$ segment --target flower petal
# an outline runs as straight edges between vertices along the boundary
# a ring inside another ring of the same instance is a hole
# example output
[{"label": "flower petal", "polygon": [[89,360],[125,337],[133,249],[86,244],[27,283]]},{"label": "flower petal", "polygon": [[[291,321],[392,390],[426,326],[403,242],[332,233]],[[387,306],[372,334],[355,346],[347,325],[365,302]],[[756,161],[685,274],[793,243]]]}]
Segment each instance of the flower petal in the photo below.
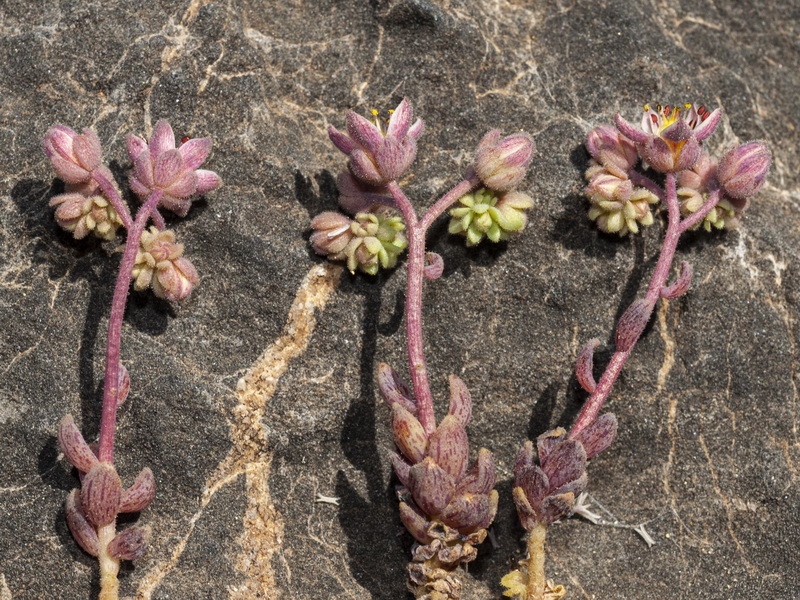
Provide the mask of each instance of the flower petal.
[{"label": "flower petal", "polygon": [[222,180],[216,172],[208,170],[199,169],[194,171],[197,177],[197,186],[195,193],[199,195],[202,195],[221,186]]},{"label": "flower petal", "polygon": [[166,190],[180,175],[183,170],[183,160],[178,150],[173,149],[161,153],[156,156],[154,162],[153,175],[154,185],[159,188]]},{"label": "flower petal", "polygon": [[206,159],[211,149],[212,143],[211,138],[193,138],[182,144],[178,149],[183,159],[185,168],[188,169],[197,169]]},{"label": "flower petal", "polygon": [[161,120],[155,126],[151,135],[149,145],[151,155],[154,159],[160,154],[167,151],[175,149],[175,139],[173,131],[171,127],[167,121]]}]

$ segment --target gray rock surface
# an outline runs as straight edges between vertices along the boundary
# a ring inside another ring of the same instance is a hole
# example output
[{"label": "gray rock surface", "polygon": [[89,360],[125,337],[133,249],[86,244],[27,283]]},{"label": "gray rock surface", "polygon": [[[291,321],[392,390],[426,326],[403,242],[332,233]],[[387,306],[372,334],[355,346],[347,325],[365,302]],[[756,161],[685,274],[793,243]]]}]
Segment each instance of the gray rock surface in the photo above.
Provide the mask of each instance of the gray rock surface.
[{"label": "gray rock surface", "polygon": [[[633,531],[572,519],[550,529],[547,573],[578,599],[797,599],[800,579],[800,455],[797,357],[800,223],[800,74],[800,2],[480,0],[94,1],[5,0],[0,6],[0,330],[0,437],[5,467],[0,473],[0,599],[92,599],[98,591],[97,565],[74,544],[63,520],[63,500],[78,481],[60,455],[54,436],[60,416],[71,412],[88,437],[97,435],[106,323],[118,256],[111,245],[75,241],[56,227],[47,201],[61,190],[40,149],[40,138],[52,123],[95,127],[121,183],[128,165],[123,140],[166,117],[179,135],[213,136],[216,145],[208,163],[226,182],[174,226],[203,279],[192,298],[180,307],[134,292],[123,329],[123,358],[134,384],[118,426],[118,467],[126,483],[146,464],[157,475],[157,500],[137,519],[155,530],[150,554],[122,570],[122,594],[140,599],[358,598],[402,599],[411,538],[400,527],[387,453],[391,447],[385,406],[375,397],[374,370],[382,360],[404,372],[403,269],[376,278],[354,277],[326,265],[307,248],[308,218],[336,204],[334,177],[345,162],[324,135],[327,124],[342,125],[347,108],[387,110],[407,95],[428,125],[406,188],[421,207],[457,180],[486,129],[530,130],[540,149],[528,182],[537,203],[525,234],[509,243],[468,250],[438,225],[429,242],[446,259],[445,276],[425,289],[425,334],[432,382],[443,411],[448,373],[462,375],[475,399],[471,441],[496,453],[502,504],[493,536],[467,574],[467,599],[500,598],[499,579],[524,553],[510,498],[512,458],[522,441],[574,418],[584,397],[571,372],[581,343],[600,336],[607,360],[615,320],[647,283],[665,226],[659,221],[639,238],[621,240],[600,233],[588,222],[582,191],[583,135],[620,111],[633,120],[644,103],[700,102],[725,109],[725,120],[709,144],[718,151],[738,140],[765,139],[775,154],[773,172],[737,232],[687,235],[678,254],[695,266],[696,284],[685,298],[662,303],[615,389],[609,406],[620,420],[619,440],[590,466],[591,495],[622,523],[645,525],[657,543],[650,549]],[[339,498],[338,505],[314,501],[318,494]]]}]

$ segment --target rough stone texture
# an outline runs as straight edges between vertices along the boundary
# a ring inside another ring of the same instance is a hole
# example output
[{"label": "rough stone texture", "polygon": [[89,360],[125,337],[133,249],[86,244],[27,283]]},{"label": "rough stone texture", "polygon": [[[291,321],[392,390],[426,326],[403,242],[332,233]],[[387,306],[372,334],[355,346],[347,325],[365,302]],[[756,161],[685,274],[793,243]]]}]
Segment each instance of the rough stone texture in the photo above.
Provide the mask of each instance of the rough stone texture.
[{"label": "rough stone texture", "polygon": [[[96,128],[120,182],[128,166],[122,139],[166,117],[179,135],[215,137],[210,164],[227,182],[174,227],[203,278],[194,296],[180,307],[133,293],[123,332],[123,356],[133,387],[118,424],[118,468],[126,485],[148,464],[157,478],[156,502],[137,519],[155,530],[149,555],[123,569],[122,593],[139,599],[350,598],[401,599],[411,538],[401,530],[388,460],[388,410],[376,399],[375,364],[384,360],[405,373],[402,320],[403,270],[369,279],[327,267],[307,249],[308,217],[335,206],[333,179],[344,162],[325,137],[326,124],[342,125],[345,109],[391,108],[405,94],[428,124],[407,190],[422,205],[456,181],[481,135],[490,127],[533,132],[540,150],[529,180],[536,203],[527,232],[510,243],[467,250],[439,224],[430,245],[445,258],[445,276],[425,288],[426,342],[434,392],[444,405],[448,373],[462,375],[476,400],[470,440],[496,452],[502,504],[493,535],[465,579],[466,598],[499,598],[499,579],[521,556],[523,546],[510,499],[511,464],[519,444],[556,424],[569,425],[584,398],[571,372],[577,350],[588,338],[600,337],[599,367],[609,357],[615,320],[647,284],[664,227],[661,221],[633,240],[601,235],[584,216],[582,136],[618,110],[633,120],[644,103],[698,101],[725,109],[725,120],[709,144],[717,150],[741,140],[764,138],[774,150],[774,171],[737,232],[688,235],[678,253],[695,266],[696,283],[685,298],[662,303],[616,387],[610,405],[620,421],[619,441],[589,467],[592,496],[625,524],[645,523],[657,544],[650,548],[633,532],[572,519],[550,529],[547,573],[578,599],[796,598],[800,571],[800,453],[797,367],[800,221],[800,93],[800,2],[474,0],[96,1],[5,0],[0,8],[0,265],[0,437],[5,467],[0,474],[0,597],[83,599],[97,595],[97,564],[76,547],[63,521],[63,500],[78,481],[59,454],[54,435],[61,415],[71,412],[88,438],[97,435],[106,323],[118,256],[111,245],[75,241],[55,227],[47,200],[61,189],[40,151],[40,137],[55,122]],[[315,502],[317,494],[339,497],[339,505]]]}]

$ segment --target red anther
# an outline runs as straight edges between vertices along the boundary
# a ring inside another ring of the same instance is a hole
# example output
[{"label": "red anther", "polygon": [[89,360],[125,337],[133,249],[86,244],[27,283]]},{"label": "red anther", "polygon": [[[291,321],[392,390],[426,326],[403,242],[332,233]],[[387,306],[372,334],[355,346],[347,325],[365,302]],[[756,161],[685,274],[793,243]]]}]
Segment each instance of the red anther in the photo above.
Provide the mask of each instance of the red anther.
[{"label": "red anther", "polygon": [[657,125],[658,123],[658,118],[655,114],[651,114],[650,117],[654,125]]},{"label": "red anther", "polygon": [[181,138],[181,143],[183,144],[189,141],[192,138],[189,136],[185,136]]}]

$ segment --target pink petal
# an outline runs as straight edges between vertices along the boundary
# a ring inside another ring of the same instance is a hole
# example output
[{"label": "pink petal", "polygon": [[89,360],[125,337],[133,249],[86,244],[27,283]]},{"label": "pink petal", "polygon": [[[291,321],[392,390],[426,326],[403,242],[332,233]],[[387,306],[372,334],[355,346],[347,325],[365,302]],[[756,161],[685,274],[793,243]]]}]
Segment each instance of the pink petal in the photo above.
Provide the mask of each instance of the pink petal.
[{"label": "pink petal", "polygon": [[404,98],[391,115],[386,133],[387,136],[391,135],[402,139],[408,131],[411,124],[411,120],[413,116],[413,109],[407,98]]},{"label": "pink petal", "polygon": [[382,143],[384,137],[375,125],[367,119],[353,111],[348,111],[346,118],[347,131],[351,139],[371,153],[375,153]]},{"label": "pink petal", "polygon": [[154,161],[153,174],[154,185],[159,188],[164,189],[168,188],[182,174],[183,168],[183,160],[178,150],[173,149],[161,153],[156,156]]},{"label": "pink petal", "polygon": [[197,169],[206,159],[210,151],[212,143],[211,138],[193,138],[182,144],[178,149],[183,159],[184,163],[186,169]]},{"label": "pink petal", "polygon": [[335,146],[343,153],[349,155],[355,147],[354,142],[349,137],[332,126],[328,126],[328,133],[329,137]]},{"label": "pink petal", "polygon": [[196,194],[201,195],[218,188],[222,183],[221,179],[214,171],[198,169],[195,173],[197,177],[197,186],[195,192]]},{"label": "pink petal", "polygon": [[136,178],[141,184],[147,188],[148,192],[154,187],[153,168],[153,162],[149,153],[141,153],[134,162],[134,173]]},{"label": "pink petal", "polygon": [[90,171],[98,167],[102,161],[102,149],[99,139],[93,130],[86,128],[82,136],[76,136],[73,142],[73,151],[80,164]]},{"label": "pink petal", "polygon": [[71,160],[62,158],[59,154],[55,154],[49,158],[51,163],[59,178],[68,183],[83,183],[89,178],[90,173],[85,169]]},{"label": "pink petal", "polygon": [[128,135],[126,139],[126,146],[131,161],[135,162],[139,155],[148,148],[147,142],[141,137],[134,135]]},{"label": "pink petal", "polygon": [[[150,190],[135,177],[134,173],[130,173],[128,182],[130,187],[134,193],[142,199],[146,199],[150,192]],[[149,161],[149,153],[147,156],[148,163]]]},{"label": "pink petal", "polygon": [[644,143],[651,137],[646,133],[637,128],[628,122],[617,113],[615,117],[616,125],[620,132],[631,140],[636,143]]},{"label": "pink petal", "polygon": [[721,109],[718,108],[713,111],[700,125],[695,128],[695,135],[698,141],[702,141],[708,138],[713,132],[717,126],[722,115]]},{"label": "pink petal", "polygon": [[185,198],[190,196],[195,193],[197,186],[197,177],[194,171],[184,171],[175,182],[165,189],[165,192],[174,197],[179,198]]},{"label": "pink petal", "polygon": [[156,125],[150,138],[149,148],[152,156],[155,157],[163,152],[175,149],[175,140],[173,130],[167,121],[161,120]]},{"label": "pink petal", "polygon": [[159,206],[169,210],[179,216],[185,217],[191,206],[191,200],[187,198],[177,198],[165,194],[159,204]]}]

